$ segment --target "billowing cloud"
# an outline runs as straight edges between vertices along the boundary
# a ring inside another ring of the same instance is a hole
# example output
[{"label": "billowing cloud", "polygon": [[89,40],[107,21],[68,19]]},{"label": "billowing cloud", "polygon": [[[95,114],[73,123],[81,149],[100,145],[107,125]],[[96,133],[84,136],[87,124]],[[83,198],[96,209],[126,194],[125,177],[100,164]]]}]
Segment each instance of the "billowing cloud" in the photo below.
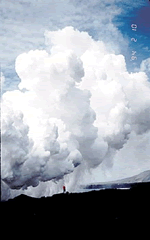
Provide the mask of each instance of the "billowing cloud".
[{"label": "billowing cloud", "polygon": [[32,50],[18,56],[16,60],[16,71],[20,79],[19,90],[7,92],[2,96],[2,179],[11,189],[25,189],[32,186],[35,187],[45,181],[64,179],[64,176],[69,175],[72,183],[74,178],[76,180],[84,173],[83,169],[91,169],[96,168],[102,163],[107,165],[107,167],[112,167],[116,154],[124,149],[131,137],[142,136],[150,131],[150,84],[147,76],[145,72],[128,73],[124,56],[110,53],[105,45],[103,41],[96,41],[89,36],[87,32],[76,30],[72,27],[68,27],[57,31],[46,31],[45,35],[47,46],[47,50]]},{"label": "billowing cloud", "polygon": [[16,89],[20,80],[15,72],[15,60],[18,55],[26,51],[45,48],[44,39],[44,33],[45,29],[56,30],[70,25],[80,30],[86,31],[96,39],[101,39],[108,45],[111,50],[120,52],[124,49],[128,49],[128,41],[124,40],[124,38],[118,27],[114,23],[114,19],[116,22],[116,17],[126,11],[139,7],[143,1],[139,1],[131,4],[129,0],[121,1],[123,0],[100,0],[92,0],[87,2],[86,0],[71,0],[73,1],[65,0],[59,0],[55,1],[51,0],[25,0],[11,1],[0,0],[0,8],[1,12],[0,17],[2,24],[0,31],[2,37],[0,42],[1,54],[1,59],[3,59],[1,66],[5,75],[6,81],[3,88],[3,92]]},{"label": "billowing cloud", "polygon": [[144,72],[146,72],[146,73],[149,77],[150,79],[150,58],[146,58],[148,59],[143,60],[140,66],[140,70]]}]

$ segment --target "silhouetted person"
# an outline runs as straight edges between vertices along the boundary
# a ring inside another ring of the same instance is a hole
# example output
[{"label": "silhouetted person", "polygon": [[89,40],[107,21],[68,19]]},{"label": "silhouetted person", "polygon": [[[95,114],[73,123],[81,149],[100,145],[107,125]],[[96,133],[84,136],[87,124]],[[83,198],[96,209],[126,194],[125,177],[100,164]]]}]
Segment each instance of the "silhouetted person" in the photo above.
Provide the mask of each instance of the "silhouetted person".
[{"label": "silhouetted person", "polygon": [[66,193],[66,188],[67,187],[63,186],[63,193]]}]

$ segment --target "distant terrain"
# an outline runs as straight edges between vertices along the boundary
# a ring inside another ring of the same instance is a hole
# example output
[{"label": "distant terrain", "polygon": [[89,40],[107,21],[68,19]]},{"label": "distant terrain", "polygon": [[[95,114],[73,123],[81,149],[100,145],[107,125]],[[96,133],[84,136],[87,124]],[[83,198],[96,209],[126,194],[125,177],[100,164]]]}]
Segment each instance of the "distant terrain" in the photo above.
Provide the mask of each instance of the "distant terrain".
[{"label": "distant terrain", "polygon": [[99,189],[116,188],[130,188],[136,183],[143,183],[150,182],[150,170],[147,170],[137,175],[127,178],[126,178],[119,180],[107,182],[98,182],[85,185],[81,185],[80,188],[84,191],[86,189]]},{"label": "distant terrain", "polygon": [[127,178],[115,181],[118,183],[129,183],[144,182],[150,182],[150,170],[146,170],[148,171],[145,171],[137,175]]}]

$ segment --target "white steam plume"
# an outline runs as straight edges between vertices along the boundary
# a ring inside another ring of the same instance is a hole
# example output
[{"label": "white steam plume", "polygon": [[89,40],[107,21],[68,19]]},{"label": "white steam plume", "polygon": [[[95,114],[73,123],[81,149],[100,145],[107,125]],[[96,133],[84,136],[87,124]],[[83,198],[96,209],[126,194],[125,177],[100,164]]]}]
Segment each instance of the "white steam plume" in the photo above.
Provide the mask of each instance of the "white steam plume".
[{"label": "white steam plume", "polygon": [[130,133],[134,132],[135,136],[146,134],[150,129],[150,84],[147,76],[144,72],[132,73],[127,72],[125,60],[123,55],[116,55],[108,52],[103,42],[94,40],[85,32],[80,32],[71,27],[67,27],[57,31],[45,32],[46,42],[48,46],[49,50],[37,50],[19,55],[16,60],[16,71],[20,78],[19,90],[4,93],[2,99],[2,179],[11,189],[25,189],[31,186],[36,187],[41,182],[63,179],[65,175],[70,174],[72,179],[75,171],[74,179],[82,173],[81,169],[91,169],[97,167],[100,163],[104,162],[108,167],[112,166],[115,154],[123,148],[130,137]]}]

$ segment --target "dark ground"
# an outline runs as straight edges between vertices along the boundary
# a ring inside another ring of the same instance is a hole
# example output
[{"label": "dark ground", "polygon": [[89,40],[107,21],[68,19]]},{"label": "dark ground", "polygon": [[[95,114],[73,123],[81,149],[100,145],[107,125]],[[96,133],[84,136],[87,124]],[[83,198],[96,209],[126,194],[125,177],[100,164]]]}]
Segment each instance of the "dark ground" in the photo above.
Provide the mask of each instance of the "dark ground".
[{"label": "dark ground", "polygon": [[[17,197],[6,202],[1,202],[1,218],[7,223],[13,224],[17,222],[22,226],[27,225],[37,226],[37,222],[40,225],[47,226],[50,228],[61,226],[58,231],[65,231],[69,229],[74,232],[81,227],[87,233],[89,230],[96,231],[101,228],[101,224],[108,226],[109,223],[122,224],[126,230],[130,224],[143,223],[150,223],[150,183],[141,183],[133,185],[131,189],[127,190],[109,189],[98,191],[94,191],[83,193],[70,193],[53,195],[52,197],[43,197],[39,199],[33,198],[23,195]],[[66,230],[62,230],[63,227]]]}]

